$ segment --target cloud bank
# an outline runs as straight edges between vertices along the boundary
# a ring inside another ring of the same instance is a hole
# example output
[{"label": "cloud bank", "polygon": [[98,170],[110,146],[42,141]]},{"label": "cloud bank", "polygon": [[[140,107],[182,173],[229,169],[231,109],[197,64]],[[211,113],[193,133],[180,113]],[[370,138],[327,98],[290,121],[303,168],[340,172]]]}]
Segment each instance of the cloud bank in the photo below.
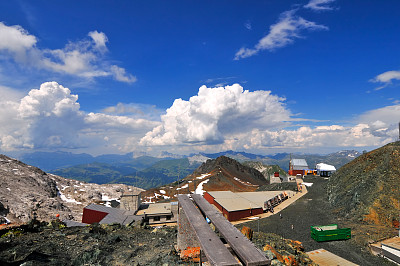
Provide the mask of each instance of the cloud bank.
[{"label": "cloud bank", "polygon": [[269,91],[249,91],[237,84],[230,86],[209,88],[205,86],[200,87],[198,93],[187,100],[178,99],[163,113],[154,106],[139,104],[126,104],[120,103],[114,106],[110,106],[98,113],[82,111],[78,99],[78,95],[72,94],[70,90],[55,82],[45,82],[37,89],[33,89],[26,95],[22,95],[9,88],[0,86],[0,151],[23,150],[56,150],[63,149],[102,153],[139,152],[159,153],[164,150],[175,153],[191,153],[201,151],[245,150],[268,153],[271,149],[290,150],[296,149],[300,151],[325,148],[371,147],[383,145],[396,139],[398,135],[397,123],[400,116],[400,104],[388,106],[362,113],[350,126],[331,124],[315,126],[297,126],[293,124],[302,119],[292,118],[292,114],[285,104],[285,98],[274,95]]},{"label": "cloud bank", "polygon": [[35,36],[30,34],[19,25],[9,26],[0,21],[0,55],[17,63],[21,66],[86,78],[107,77],[112,77],[116,80],[121,82],[132,83],[136,81],[135,77],[127,72],[124,68],[113,64],[104,59],[104,55],[108,50],[106,44],[108,40],[107,36],[102,32],[94,31],[88,33],[89,38],[76,42],[69,42],[63,49],[41,49],[37,46],[38,40]]},{"label": "cloud bank", "polygon": [[135,118],[124,115],[110,115],[102,113],[86,113],[80,110],[80,106],[77,95],[71,94],[71,91],[56,82],[46,82],[41,85],[39,89],[32,89],[26,96],[19,100],[9,99],[1,99],[0,104],[0,148],[5,151],[21,149],[60,149],[62,148],[73,149],[85,147],[90,148],[97,145],[101,145],[103,147],[107,145],[114,145],[114,150],[122,149],[124,142],[127,138],[139,138],[160,123],[156,121],[152,121],[141,118]]}]

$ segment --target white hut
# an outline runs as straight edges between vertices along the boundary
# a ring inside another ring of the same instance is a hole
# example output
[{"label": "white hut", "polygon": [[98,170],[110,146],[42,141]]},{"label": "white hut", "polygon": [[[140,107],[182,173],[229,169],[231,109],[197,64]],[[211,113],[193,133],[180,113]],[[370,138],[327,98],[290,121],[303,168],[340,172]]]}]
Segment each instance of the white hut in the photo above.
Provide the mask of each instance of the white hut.
[{"label": "white hut", "polygon": [[324,163],[320,163],[316,165],[317,174],[318,174],[322,177],[327,177],[331,176],[332,173],[336,171],[336,170],[335,166],[326,164]]}]

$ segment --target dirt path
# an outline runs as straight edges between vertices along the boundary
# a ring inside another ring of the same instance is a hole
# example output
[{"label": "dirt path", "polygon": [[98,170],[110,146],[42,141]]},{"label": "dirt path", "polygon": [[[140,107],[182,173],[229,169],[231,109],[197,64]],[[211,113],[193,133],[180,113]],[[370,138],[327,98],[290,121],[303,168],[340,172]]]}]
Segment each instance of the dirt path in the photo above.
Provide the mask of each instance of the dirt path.
[{"label": "dirt path", "polygon": [[302,186],[302,192],[286,191],[288,193],[289,197],[289,198],[278,205],[278,206],[274,207],[274,213],[268,212],[246,218],[244,218],[238,221],[232,221],[231,223],[234,225],[242,224],[247,222],[272,216],[277,214],[283,210],[308,193],[307,186],[303,185]]},{"label": "dirt path", "polygon": [[251,227],[256,233],[258,229],[263,232],[278,234],[285,238],[301,241],[304,246],[306,251],[309,251],[321,248],[325,249],[348,260],[360,265],[391,265],[386,260],[373,256],[367,251],[365,247],[358,246],[353,240],[324,242],[317,242],[312,239],[310,235],[310,226],[317,225],[336,224],[340,227],[344,227],[342,221],[337,219],[332,213],[332,209],[327,201],[325,189],[328,180],[317,177],[306,177],[305,182],[313,183],[312,187],[308,187],[308,193],[282,210],[267,218],[245,223],[245,225]]}]

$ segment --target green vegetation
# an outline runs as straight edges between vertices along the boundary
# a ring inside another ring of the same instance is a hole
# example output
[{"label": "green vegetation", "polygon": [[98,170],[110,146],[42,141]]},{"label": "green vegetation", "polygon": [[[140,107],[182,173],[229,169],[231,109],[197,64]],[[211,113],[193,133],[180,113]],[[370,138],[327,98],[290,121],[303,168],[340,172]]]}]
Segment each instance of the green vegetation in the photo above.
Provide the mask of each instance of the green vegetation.
[{"label": "green vegetation", "polygon": [[[139,187],[144,189],[148,189],[170,183],[187,176],[193,172],[200,164],[200,163],[191,164],[187,158],[183,159],[168,159],[159,161],[151,160],[152,164],[144,169],[138,170],[141,166],[145,166],[149,161],[143,156],[140,160],[134,162],[136,163],[120,163],[116,164],[100,163],[96,163],[84,164],[55,170],[50,172],[52,173],[67,178],[88,182],[100,184],[115,183],[125,184]],[[137,168],[134,166],[140,166]]]}]

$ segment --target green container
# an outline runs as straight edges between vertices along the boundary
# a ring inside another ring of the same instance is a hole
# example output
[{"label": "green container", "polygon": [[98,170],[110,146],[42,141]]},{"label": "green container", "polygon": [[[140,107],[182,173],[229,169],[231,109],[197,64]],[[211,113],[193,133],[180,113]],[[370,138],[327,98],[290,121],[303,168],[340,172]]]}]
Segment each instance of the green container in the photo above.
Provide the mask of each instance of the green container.
[{"label": "green container", "polygon": [[341,240],[350,239],[351,237],[351,229],[349,228],[340,228],[339,230],[337,224],[330,224],[332,225],[316,226],[311,226],[311,237],[315,240],[319,242],[326,241]]}]

